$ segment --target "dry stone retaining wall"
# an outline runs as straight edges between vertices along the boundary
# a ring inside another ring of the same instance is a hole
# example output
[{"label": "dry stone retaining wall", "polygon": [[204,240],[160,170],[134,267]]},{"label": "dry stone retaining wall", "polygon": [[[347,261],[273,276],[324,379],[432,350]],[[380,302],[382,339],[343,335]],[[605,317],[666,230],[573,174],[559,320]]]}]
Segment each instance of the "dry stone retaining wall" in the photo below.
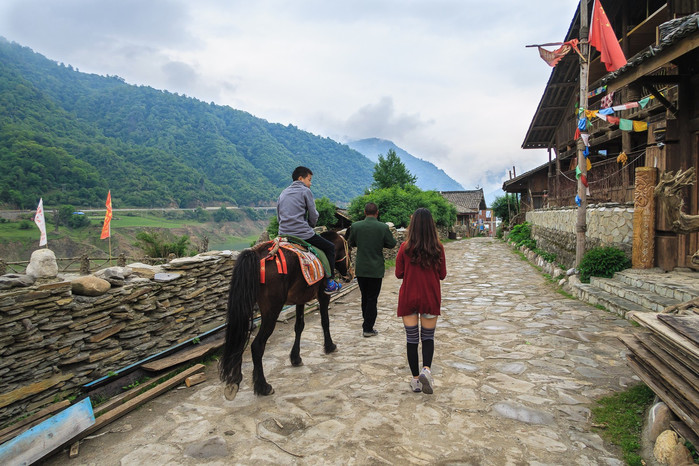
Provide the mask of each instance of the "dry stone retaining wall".
[{"label": "dry stone retaining wall", "polygon": [[[0,427],[18,416],[29,414],[54,401],[75,394],[81,386],[224,324],[230,277],[237,253],[228,251],[207,253],[189,258],[176,259],[168,264],[156,267],[133,263],[125,269],[127,277],[105,276],[111,286],[97,296],[77,295],[78,283],[86,280],[60,277],[50,280],[39,280],[29,287],[16,287],[0,292]],[[105,281],[96,277],[89,277],[95,281]]]},{"label": "dry stone retaining wall", "polygon": [[[572,267],[575,263],[577,208],[552,208],[532,211],[526,213],[526,220],[532,224],[532,236],[537,242],[537,247],[548,252],[554,253],[557,257],[556,261],[568,267]],[[622,250],[631,258],[633,234],[633,215],[634,209],[632,204],[601,204],[588,206],[586,210],[586,221],[587,225],[586,240],[586,250],[599,246],[613,246]]]}]

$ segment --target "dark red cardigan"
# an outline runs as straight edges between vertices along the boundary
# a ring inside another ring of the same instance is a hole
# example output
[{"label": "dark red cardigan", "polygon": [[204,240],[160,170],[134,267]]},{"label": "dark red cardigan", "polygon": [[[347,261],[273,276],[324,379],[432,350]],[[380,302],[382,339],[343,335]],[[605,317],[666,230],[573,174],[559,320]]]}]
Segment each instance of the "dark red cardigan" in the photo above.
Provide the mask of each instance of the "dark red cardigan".
[{"label": "dark red cardigan", "polygon": [[396,258],[395,276],[403,281],[399,292],[397,316],[406,316],[414,313],[440,315],[441,297],[440,281],[446,277],[446,264],[443,246],[441,250],[440,263],[433,268],[427,269],[410,262],[410,258],[405,251],[405,243],[402,243]]}]

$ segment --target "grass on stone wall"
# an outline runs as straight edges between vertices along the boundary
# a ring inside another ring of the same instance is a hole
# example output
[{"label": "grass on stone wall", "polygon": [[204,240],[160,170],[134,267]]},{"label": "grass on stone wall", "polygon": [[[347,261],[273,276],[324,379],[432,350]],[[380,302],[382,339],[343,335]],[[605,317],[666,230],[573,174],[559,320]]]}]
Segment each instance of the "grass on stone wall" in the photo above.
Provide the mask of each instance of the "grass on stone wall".
[{"label": "grass on stone wall", "polygon": [[645,413],[652,403],[655,397],[654,392],[644,384],[638,384],[624,391],[597,400],[595,405],[592,409],[593,421],[596,426],[595,430],[607,441],[621,448],[623,458],[629,466],[640,466],[644,463],[638,453],[641,447],[641,438]]}]

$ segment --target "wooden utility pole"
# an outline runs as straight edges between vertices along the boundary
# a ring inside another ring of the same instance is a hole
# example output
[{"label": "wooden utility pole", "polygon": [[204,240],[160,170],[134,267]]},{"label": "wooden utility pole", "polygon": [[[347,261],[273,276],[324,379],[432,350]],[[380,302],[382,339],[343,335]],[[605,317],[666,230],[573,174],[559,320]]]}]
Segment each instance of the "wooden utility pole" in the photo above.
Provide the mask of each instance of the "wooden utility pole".
[{"label": "wooden utility pole", "polygon": [[[580,24],[579,43],[581,55],[579,59],[580,63],[580,89],[579,108],[583,111],[587,109],[588,103],[588,99],[587,95],[588,89],[589,45],[588,40],[588,0],[580,0]],[[580,200],[580,204],[577,211],[576,234],[576,259],[575,264],[577,268],[580,265],[585,251],[585,242],[587,226],[586,221],[586,210],[587,206],[586,189],[582,182],[582,176],[578,178],[577,187],[578,196]],[[582,137],[577,140],[577,155],[578,165],[583,176],[587,177],[587,165],[584,153],[586,147]],[[580,132],[586,132],[586,129]],[[582,117],[585,116],[583,112]]]}]

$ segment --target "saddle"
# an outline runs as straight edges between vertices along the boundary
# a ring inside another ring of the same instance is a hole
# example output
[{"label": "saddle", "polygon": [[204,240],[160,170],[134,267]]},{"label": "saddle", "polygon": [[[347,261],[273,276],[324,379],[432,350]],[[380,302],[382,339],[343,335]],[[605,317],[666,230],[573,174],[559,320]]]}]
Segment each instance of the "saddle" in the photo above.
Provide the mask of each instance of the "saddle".
[{"label": "saddle", "polygon": [[306,282],[309,286],[316,283],[326,276],[330,276],[329,271],[329,264],[326,255],[321,251],[302,240],[294,237],[277,237],[274,241],[267,243],[269,252],[266,257],[260,260],[260,282],[264,284],[266,275],[266,262],[274,260],[279,274],[288,274],[286,256],[278,250],[281,248],[292,252],[297,256],[302,273]]}]

